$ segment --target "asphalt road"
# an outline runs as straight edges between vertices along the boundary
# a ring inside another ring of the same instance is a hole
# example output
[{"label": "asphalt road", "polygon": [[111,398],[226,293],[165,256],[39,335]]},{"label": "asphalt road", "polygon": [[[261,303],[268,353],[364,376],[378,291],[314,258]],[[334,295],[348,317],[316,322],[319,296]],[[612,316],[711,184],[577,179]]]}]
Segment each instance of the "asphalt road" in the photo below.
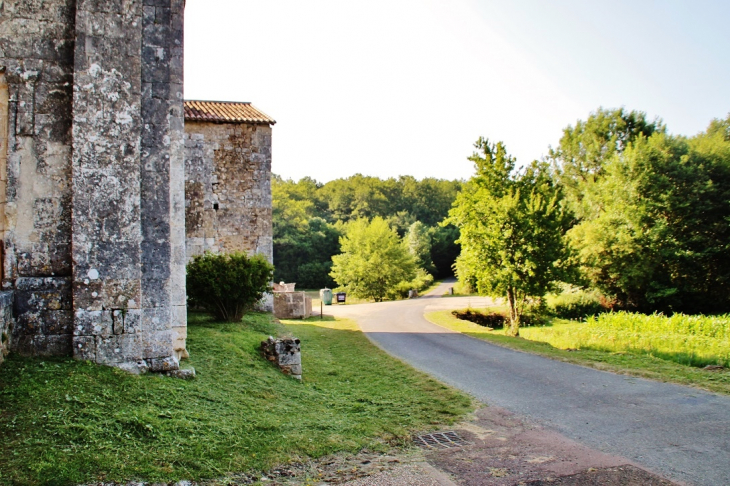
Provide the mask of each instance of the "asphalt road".
[{"label": "asphalt road", "polygon": [[434,325],[424,319],[423,314],[432,310],[484,306],[486,298],[424,298],[406,301],[326,307],[326,313],[353,318],[372,341],[391,354],[453,386],[471,394],[484,403],[499,406],[529,418],[570,438],[606,453],[621,456],[670,479],[688,484],[714,486],[730,485],[730,398],[687,387],[662,383],[585,368],[503,348]]}]

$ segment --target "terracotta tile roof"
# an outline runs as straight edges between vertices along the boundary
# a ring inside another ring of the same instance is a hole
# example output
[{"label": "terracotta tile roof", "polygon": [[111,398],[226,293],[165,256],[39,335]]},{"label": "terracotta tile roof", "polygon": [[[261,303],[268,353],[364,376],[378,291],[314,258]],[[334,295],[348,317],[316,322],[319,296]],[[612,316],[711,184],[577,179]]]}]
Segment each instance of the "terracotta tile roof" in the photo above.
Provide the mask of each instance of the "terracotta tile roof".
[{"label": "terracotta tile roof", "polygon": [[273,125],[276,121],[247,102],[226,102],[189,100],[184,102],[184,116],[186,121],[204,121],[220,123],[247,123]]}]

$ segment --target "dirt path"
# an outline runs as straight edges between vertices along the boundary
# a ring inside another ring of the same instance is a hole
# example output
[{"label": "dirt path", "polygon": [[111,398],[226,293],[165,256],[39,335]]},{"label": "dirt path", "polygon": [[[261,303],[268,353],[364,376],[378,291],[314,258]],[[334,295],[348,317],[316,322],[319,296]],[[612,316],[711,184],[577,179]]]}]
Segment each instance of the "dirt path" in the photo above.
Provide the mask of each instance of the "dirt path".
[{"label": "dirt path", "polygon": [[668,486],[672,483],[646,471],[624,458],[603,453],[539,426],[500,408],[488,406],[478,411],[474,420],[454,429],[467,442],[466,446],[451,449],[431,451],[425,454],[429,463],[450,475],[456,484],[475,485],[561,484],[578,484]]},{"label": "dirt path", "polygon": [[269,484],[289,485],[302,484],[361,486],[452,486],[456,485],[479,486],[555,485],[574,486],[670,486],[676,484],[649,472],[624,458],[603,453],[544,428],[497,407],[484,407],[476,412],[470,420],[440,433],[429,432],[428,438],[440,437],[442,442],[449,444],[449,449],[440,446],[408,450],[396,455],[380,455],[365,452],[354,456],[332,456],[303,465],[298,468],[279,471],[266,479]]},{"label": "dirt path", "polygon": [[[730,398],[689,388],[618,375],[555,361],[494,346],[436,326],[422,319],[424,311],[439,308],[477,307],[488,303],[477,299],[455,298],[426,298],[408,301],[333,307],[325,312],[355,319],[371,340],[391,354],[474,396],[490,406],[487,410],[507,410],[533,434],[541,434],[571,442],[590,451],[618,459],[606,466],[599,462],[585,467],[602,470],[630,463],[654,471],[677,482],[710,486],[730,484]],[[512,469],[499,463],[485,462],[498,473],[505,472],[505,482],[495,477],[485,478],[484,467],[480,476],[469,479],[467,469],[458,460],[473,461],[465,449],[442,461],[425,454],[429,461],[443,470],[452,473],[461,484],[518,484],[523,480],[507,471],[522,471],[527,479],[541,471],[544,476],[534,480],[547,480],[552,472],[532,463],[516,462]],[[477,448],[491,461],[500,454],[488,440]],[[535,436],[511,435],[518,448],[507,454],[517,457],[527,442],[517,439]],[[641,474],[639,469],[630,468],[609,474]],[[579,472],[577,467],[559,475],[566,478]],[[563,458],[545,464],[569,464],[570,460]]]}]

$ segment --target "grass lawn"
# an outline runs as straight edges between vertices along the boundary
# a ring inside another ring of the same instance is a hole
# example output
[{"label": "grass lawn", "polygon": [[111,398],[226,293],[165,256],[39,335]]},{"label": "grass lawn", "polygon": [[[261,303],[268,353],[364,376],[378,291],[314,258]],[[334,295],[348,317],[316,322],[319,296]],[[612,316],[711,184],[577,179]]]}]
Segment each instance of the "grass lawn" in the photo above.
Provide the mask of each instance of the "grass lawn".
[{"label": "grass lawn", "polygon": [[[389,357],[369,342],[351,321],[287,321],[282,325],[275,323],[269,314],[248,314],[242,323],[217,323],[195,314],[190,316],[188,346],[197,375],[191,382],[154,375],[133,376],[116,369],[68,359],[30,359],[11,356],[0,368],[0,484],[73,484],[96,481],[168,481],[224,477],[227,473],[264,471],[276,465],[341,451],[382,450],[406,443],[412,433],[452,423],[472,410],[472,399]],[[268,336],[290,332],[302,340],[304,379],[301,383],[284,375],[257,354],[259,342]]]},{"label": "grass lawn", "polygon": [[470,322],[458,319],[447,310],[428,313],[424,316],[433,323],[494,344],[567,362],[640,377],[692,386],[724,394],[730,394],[730,371],[709,371],[660,358],[651,354],[625,351],[614,352],[591,349],[562,349],[549,343],[551,336],[565,336],[582,324],[577,322],[553,319],[551,326],[526,328],[520,328],[521,337],[515,338],[504,335],[502,331],[497,330],[491,331],[486,328]]}]

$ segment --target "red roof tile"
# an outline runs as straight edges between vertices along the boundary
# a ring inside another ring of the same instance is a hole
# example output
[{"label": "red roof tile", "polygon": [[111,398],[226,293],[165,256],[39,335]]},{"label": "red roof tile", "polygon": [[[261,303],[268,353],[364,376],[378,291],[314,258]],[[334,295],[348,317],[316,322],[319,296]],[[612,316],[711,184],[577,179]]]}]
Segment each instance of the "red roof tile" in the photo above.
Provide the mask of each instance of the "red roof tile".
[{"label": "red roof tile", "polygon": [[188,100],[190,101],[184,101],[184,115],[186,121],[205,121],[219,123],[247,123],[273,125],[276,121],[247,102],[225,102]]}]

